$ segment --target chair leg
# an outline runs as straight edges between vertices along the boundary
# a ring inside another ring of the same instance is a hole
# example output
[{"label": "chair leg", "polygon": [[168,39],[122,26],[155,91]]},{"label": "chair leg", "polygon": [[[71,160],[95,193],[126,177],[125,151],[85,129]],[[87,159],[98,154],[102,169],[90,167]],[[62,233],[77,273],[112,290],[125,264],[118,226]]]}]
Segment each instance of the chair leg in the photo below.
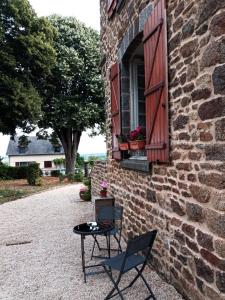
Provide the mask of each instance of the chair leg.
[{"label": "chair leg", "polygon": [[150,293],[149,298],[148,296],[145,300],[149,299],[153,298],[152,299],[156,300],[156,299],[153,292],[152,291],[150,287],[142,273],[143,271],[144,270],[140,271],[142,270],[138,271],[140,270],[136,267],[135,268],[138,273],[138,277],[140,276],[148,289]]},{"label": "chair leg", "polygon": [[101,249],[97,239],[96,236],[93,235],[94,241],[93,248],[92,246],[91,260],[92,260],[94,253],[95,246],[97,243],[97,246],[100,252]]},{"label": "chair leg", "polygon": [[137,280],[141,275],[141,273],[144,269],[144,267],[143,265],[141,269],[140,272],[136,266],[135,270],[136,269],[138,273],[135,277],[131,282],[129,285],[130,288]]},{"label": "chair leg", "polygon": [[91,259],[92,260],[94,252],[96,241],[94,239],[94,243],[92,248]]},{"label": "chair leg", "polygon": [[103,266],[105,271],[114,285],[114,286],[107,296],[103,299],[106,300],[107,300],[115,296],[114,294],[113,296],[113,294],[116,289],[121,299],[124,300],[124,298],[119,288],[118,287],[119,281],[120,283],[121,275],[119,275],[119,278],[118,276],[117,281],[114,280],[110,271],[109,272],[105,266]]},{"label": "chair leg", "polygon": [[120,238],[119,240],[115,234],[114,237],[118,244],[118,255],[120,251],[121,253],[122,251],[122,249],[120,243]]}]

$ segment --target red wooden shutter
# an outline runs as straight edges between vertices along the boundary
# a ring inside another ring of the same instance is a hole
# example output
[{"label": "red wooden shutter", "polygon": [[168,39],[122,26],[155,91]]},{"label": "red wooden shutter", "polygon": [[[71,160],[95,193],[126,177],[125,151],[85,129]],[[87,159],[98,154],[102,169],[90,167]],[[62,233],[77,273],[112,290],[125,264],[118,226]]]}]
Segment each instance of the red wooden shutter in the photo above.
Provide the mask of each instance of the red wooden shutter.
[{"label": "red wooden shutter", "polygon": [[168,116],[168,78],[167,55],[167,28],[166,15],[165,0],[160,0],[158,2],[144,26],[144,36],[143,40],[144,46],[145,74],[145,86],[146,108],[146,147],[148,160],[155,162],[167,162],[169,159],[169,139]]},{"label": "red wooden shutter", "polygon": [[112,128],[112,144],[113,158],[119,160],[121,159],[121,151],[120,153],[119,148],[118,141],[116,135],[117,135],[121,134],[120,109],[120,82],[119,65],[120,64],[116,63],[111,67],[110,72],[111,92],[111,108]]},{"label": "red wooden shutter", "polygon": [[117,4],[117,0],[107,0],[108,2],[108,8],[107,10],[109,19],[111,17],[112,17],[113,14],[116,8]]}]

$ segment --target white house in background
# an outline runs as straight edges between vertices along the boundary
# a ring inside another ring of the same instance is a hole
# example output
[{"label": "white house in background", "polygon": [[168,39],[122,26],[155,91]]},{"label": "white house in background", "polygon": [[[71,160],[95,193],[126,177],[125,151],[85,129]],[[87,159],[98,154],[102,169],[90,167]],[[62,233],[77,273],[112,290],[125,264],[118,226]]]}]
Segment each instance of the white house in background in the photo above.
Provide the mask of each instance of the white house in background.
[{"label": "white house in background", "polygon": [[26,166],[33,162],[39,163],[41,169],[44,175],[50,175],[51,171],[60,168],[54,164],[53,160],[58,159],[65,158],[63,147],[61,145],[57,146],[53,146],[49,140],[45,140],[39,139],[35,136],[28,137],[29,143],[26,148],[18,146],[18,137],[15,137],[14,140],[10,140],[8,145],[7,154],[9,158],[9,166]]}]

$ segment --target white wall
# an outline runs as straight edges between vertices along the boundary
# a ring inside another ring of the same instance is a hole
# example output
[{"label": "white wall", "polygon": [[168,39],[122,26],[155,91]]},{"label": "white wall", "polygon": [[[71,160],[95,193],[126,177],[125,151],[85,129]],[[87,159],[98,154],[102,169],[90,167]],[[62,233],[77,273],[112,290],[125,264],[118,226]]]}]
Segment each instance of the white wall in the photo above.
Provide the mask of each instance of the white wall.
[{"label": "white wall", "polygon": [[14,167],[16,164],[16,162],[34,162],[34,161],[40,164],[40,168],[42,169],[49,170],[56,169],[56,167],[53,162],[52,163],[52,168],[45,169],[44,166],[44,161],[52,161],[55,159],[58,158],[65,158],[65,155],[59,154],[60,155],[54,154],[56,155],[37,155],[31,156],[33,155],[27,156],[10,156],[9,159],[9,165]]}]

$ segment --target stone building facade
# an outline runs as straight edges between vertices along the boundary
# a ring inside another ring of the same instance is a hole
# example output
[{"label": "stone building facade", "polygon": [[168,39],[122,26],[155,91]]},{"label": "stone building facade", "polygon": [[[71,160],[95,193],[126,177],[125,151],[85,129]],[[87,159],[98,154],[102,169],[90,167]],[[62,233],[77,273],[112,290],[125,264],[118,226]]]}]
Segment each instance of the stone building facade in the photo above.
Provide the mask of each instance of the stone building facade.
[{"label": "stone building facade", "polygon": [[[114,159],[112,150],[113,146],[111,105],[112,95],[110,79],[110,68],[116,61],[120,67],[120,111],[121,131],[125,134],[131,130],[131,71],[126,63],[132,52],[138,57],[143,54],[142,44],[143,38],[142,33],[144,25],[153,12],[158,1],[141,0],[111,1],[101,0],[101,32],[102,50],[104,57],[102,61],[102,73],[106,88],[107,136],[107,146],[108,154],[106,179],[109,183],[109,192],[115,196],[116,202],[124,207],[124,234],[126,238],[157,228],[158,233],[153,252],[155,268],[188,299],[225,299],[225,0],[166,0],[168,68],[168,102],[169,158],[167,162],[132,160],[126,153]],[[96,171],[93,179],[99,179]],[[110,11],[108,6],[113,3]]]}]

